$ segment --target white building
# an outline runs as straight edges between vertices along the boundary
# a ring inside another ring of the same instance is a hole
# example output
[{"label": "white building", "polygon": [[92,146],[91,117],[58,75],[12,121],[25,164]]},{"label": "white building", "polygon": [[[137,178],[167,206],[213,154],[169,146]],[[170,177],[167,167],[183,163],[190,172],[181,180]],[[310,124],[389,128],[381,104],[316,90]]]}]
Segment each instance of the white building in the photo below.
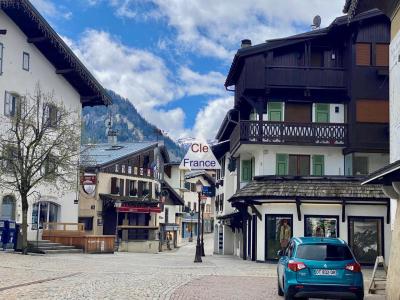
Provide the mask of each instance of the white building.
[{"label": "white building", "polygon": [[[4,103],[8,95],[13,95],[13,100],[33,93],[38,83],[44,92],[53,92],[56,100],[62,102],[68,109],[78,111],[77,118],[80,118],[80,111],[83,106],[105,105],[112,102],[102,87],[38,12],[28,0],[11,0],[9,1],[0,1],[0,30],[6,30],[5,34],[0,34],[0,113],[6,116],[9,106]],[[78,211],[77,190],[53,191],[43,184],[36,189],[40,194],[40,198],[36,199],[31,198],[28,216],[28,239],[36,238],[36,226],[41,227],[43,222],[71,222],[76,223],[78,219]],[[22,211],[20,202],[17,195],[0,190],[0,218],[6,218],[15,219],[19,224],[22,220]]]}]

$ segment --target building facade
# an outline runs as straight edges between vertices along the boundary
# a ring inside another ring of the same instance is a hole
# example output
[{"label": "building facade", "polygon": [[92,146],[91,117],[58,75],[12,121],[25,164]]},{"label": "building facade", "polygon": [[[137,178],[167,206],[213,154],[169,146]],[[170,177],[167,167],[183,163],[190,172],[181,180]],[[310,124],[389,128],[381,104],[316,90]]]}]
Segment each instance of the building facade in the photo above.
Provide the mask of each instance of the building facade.
[{"label": "building facade", "polygon": [[[42,91],[46,93],[53,92],[56,101],[63,104],[68,110],[77,112],[76,119],[80,121],[80,114],[82,106],[107,105],[112,101],[102,87],[38,12],[29,1],[24,0],[14,1],[0,1],[0,27],[4,34],[0,34],[0,114],[12,118],[16,106],[23,97],[34,95],[36,87],[40,85]],[[36,187],[36,191],[40,194],[39,198],[29,197],[28,224],[28,239],[35,239],[41,236],[42,227],[44,222],[77,222],[78,216],[77,189],[55,191],[43,184]],[[22,223],[22,208],[18,196],[15,192],[0,190],[0,218],[12,219]]]},{"label": "building facade", "polygon": [[180,209],[173,206],[183,205],[183,200],[176,194],[168,183],[164,182],[164,164],[169,161],[168,153],[163,145],[153,142],[129,143],[112,143],[107,144],[89,145],[84,146],[82,157],[84,163],[83,176],[81,182],[79,209],[79,222],[84,223],[88,234],[101,235],[117,235],[118,251],[141,252],[150,252],[155,253],[164,249],[164,244],[170,248],[177,244],[178,228],[173,210]]},{"label": "building facade", "polygon": [[357,16],[349,22],[346,16],[335,19],[330,26],[286,38],[271,40],[263,44],[252,46],[249,40],[242,40],[242,47],[235,56],[225,84],[235,95],[234,107],[227,114],[217,135],[218,143],[213,149],[224,168],[217,177],[217,202],[222,202],[217,218],[218,241],[215,245],[215,253],[233,254],[259,261],[277,260],[277,250],[285,247],[291,236],[315,236],[340,237],[347,241],[362,264],[373,264],[377,255],[389,256],[391,236],[390,225],[390,199],[383,194],[379,185],[361,186],[361,181],[366,175],[379,169],[389,162],[389,92],[388,79],[390,27],[388,18],[379,10],[372,10]]}]

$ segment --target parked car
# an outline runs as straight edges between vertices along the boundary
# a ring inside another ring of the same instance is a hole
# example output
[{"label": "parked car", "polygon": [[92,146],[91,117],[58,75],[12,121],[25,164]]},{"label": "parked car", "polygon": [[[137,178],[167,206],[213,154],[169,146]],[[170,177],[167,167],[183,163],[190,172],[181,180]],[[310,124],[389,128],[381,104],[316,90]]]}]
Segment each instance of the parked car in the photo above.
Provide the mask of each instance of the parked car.
[{"label": "parked car", "polygon": [[335,238],[302,237],[300,238],[292,238],[289,243],[287,248],[278,252],[280,259],[277,267],[278,277],[278,295],[284,296],[285,300],[296,299],[318,298],[347,299],[364,299],[363,277],[360,264],[356,260],[352,252],[346,242],[341,239]]}]

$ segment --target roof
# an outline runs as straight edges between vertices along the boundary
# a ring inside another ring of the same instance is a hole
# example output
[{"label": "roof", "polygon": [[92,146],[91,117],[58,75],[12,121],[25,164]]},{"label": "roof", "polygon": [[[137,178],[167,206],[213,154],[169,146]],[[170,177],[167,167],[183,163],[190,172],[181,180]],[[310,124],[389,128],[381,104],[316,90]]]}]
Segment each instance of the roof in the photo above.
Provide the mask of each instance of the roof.
[{"label": "roof", "polygon": [[380,201],[385,202],[389,200],[384,194],[381,189],[381,185],[361,185],[361,178],[341,176],[321,177],[316,177],[312,176],[308,177],[278,176],[265,176],[261,177],[257,177],[251,182],[241,189],[229,199],[230,202],[243,201],[266,200],[270,199],[281,200],[290,200],[294,199],[307,200],[333,200]]},{"label": "roof", "polygon": [[334,238],[318,237],[295,237],[294,239],[297,243],[302,244],[318,244],[323,243],[341,245],[345,245],[345,243],[342,239],[338,238]]},{"label": "roof", "polygon": [[81,160],[82,164],[86,167],[90,167],[101,166],[120,159],[130,155],[150,149],[159,145],[157,142],[137,142],[135,143],[120,143],[114,146],[110,144],[97,144],[83,145],[81,153]]},{"label": "roof", "polygon": [[366,184],[377,184],[375,183],[381,184],[385,183],[385,179],[394,176],[400,178],[400,160],[398,160],[394,162],[372,173],[367,177],[365,179],[362,183],[363,185]]},{"label": "roof", "polygon": [[63,76],[80,95],[82,106],[108,105],[112,103],[111,97],[66,44],[36,9],[28,0],[0,0],[0,7],[4,12],[19,28],[28,37],[28,42],[34,44],[36,47],[56,69],[56,74]]},{"label": "roof", "polygon": [[173,202],[176,205],[180,205],[184,206],[185,204],[185,203],[181,196],[176,192],[174,188],[173,188],[165,181],[163,181],[162,184],[162,189],[167,190],[169,193],[170,198]]},{"label": "roof", "polygon": [[185,179],[189,179],[198,177],[202,176],[210,185],[215,185],[215,179],[209,174],[204,170],[192,170],[194,171],[190,171],[185,174]]},{"label": "roof", "polygon": [[233,212],[228,214],[217,216],[216,219],[221,220],[229,219],[240,216],[240,212]]},{"label": "roof", "polygon": [[399,5],[400,0],[346,0],[343,10],[343,13],[346,13],[348,16],[348,20],[351,21],[354,17],[363,12],[370,10],[374,8],[380,9],[382,11],[390,17]]},{"label": "roof", "polygon": [[328,35],[333,30],[341,26],[346,26],[350,23],[358,22],[365,19],[384,15],[379,9],[372,9],[371,10],[360,13],[349,21],[347,16],[338,17],[327,27],[283,38],[267,40],[265,43],[260,44],[239,49],[235,55],[226,80],[225,83],[225,88],[235,84],[235,78],[242,67],[244,58],[253,55],[266,52],[266,51],[298,43],[298,42]]},{"label": "roof", "polygon": [[222,158],[230,149],[230,140],[225,140],[225,141],[215,144],[212,146],[211,146],[213,153],[218,160]]}]

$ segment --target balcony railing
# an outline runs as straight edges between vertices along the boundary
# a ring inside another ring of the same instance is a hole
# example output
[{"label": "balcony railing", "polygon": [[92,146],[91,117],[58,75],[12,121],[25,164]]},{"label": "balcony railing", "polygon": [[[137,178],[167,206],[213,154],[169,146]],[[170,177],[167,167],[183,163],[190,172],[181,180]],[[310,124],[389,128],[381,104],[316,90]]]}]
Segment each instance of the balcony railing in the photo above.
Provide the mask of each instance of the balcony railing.
[{"label": "balcony railing", "polygon": [[237,125],[231,135],[231,151],[233,151],[242,143],[281,144],[309,145],[344,146],[347,142],[347,125],[340,123],[298,123],[280,122],[258,121],[252,121],[242,120]]},{"label": "balcony railing", "polygon": [[286,66],[267,66],[266,71],[266,86],[273,86],[311,87],[334,88],[346,88],[345,71],[343,68],[308,67]]}]

